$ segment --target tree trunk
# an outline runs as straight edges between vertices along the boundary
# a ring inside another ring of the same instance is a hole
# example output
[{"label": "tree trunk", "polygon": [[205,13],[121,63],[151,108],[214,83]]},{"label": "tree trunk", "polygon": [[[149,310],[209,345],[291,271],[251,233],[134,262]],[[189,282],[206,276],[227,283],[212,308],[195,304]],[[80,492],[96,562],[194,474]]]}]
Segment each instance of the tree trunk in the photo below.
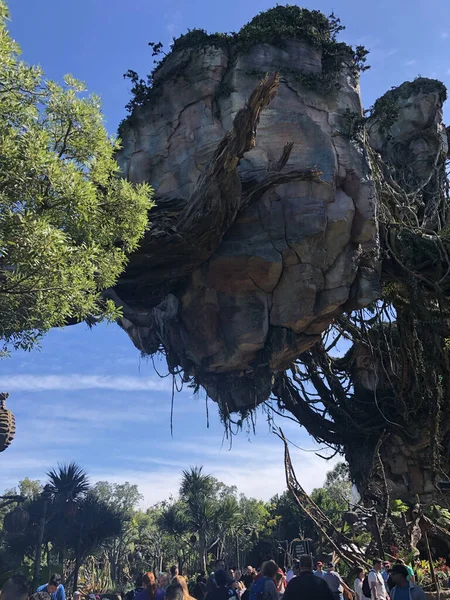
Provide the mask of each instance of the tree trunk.
[{"label": "tree trunk", "polygon": [[199,535],[199,547],[201,566],[201,570],[205,572],[206,574],[207,570],[207,554],[206,541],[204,532],[200,532]]},{"label": "tree trunk", "polygon": [[74,574],[73,592],[77,591],[78,586],[79,570],[81,566],[82,556],[82,552],[81,548],[82,544],[82,528],[81,526],[80,530],[76,554],[76,558]]},{"label": "tree trunk", "polygon": [[33,579],[33,589],[36,589],[39,583],[41,566],[42,549],[45,530],[47,511],[47,499],[44,499],[42,511],[41,518],[39,522],[38,537],[36,549],[34,566]]}]

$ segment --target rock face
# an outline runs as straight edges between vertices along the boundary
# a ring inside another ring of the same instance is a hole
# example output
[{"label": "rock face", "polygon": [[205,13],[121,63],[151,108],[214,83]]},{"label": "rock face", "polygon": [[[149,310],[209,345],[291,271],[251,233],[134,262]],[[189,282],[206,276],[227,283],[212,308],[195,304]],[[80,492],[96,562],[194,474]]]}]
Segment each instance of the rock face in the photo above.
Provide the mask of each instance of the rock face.
[{"label": "rock face", "polygon": [[117,157],[124,175],[132,182],[151,182],[158,205],[154,215],[190,202],[200,175],[236,116],[265,72],[280,72],[278,94],[261,116],[256,136],[256,146],[244,154],[238,169],[243,192],[275,171],[286,144],[293,142],[292,150],[282,172],[316,167],[322,174],[320,181],[294,181],[273,185],[240,212],[211,256],[181,281],[165,282],[167,293],[154,294],[154,260],[147,259],[145,239],[116,288],[117,296],[130,309],[121,323],[137,347],[144,352],[157,350],[148,341],[151,331],[144,317],[153,313],[152,327],[159,323],[158,340],[188,375],[194,375],[226,412],[249,408],[270,396],[272,372],[286,369],[296,357],[313,345],[335,316],[345,309],[363,308],[379,296],[378,243],[374,186],[365,154],[345,133],[345,115],[362,113],[358,82],[347,67],[340,73],[340,88],[324,94],[304,84],[304,76],[322,73],[322,51],[294,39],[281,48],[259,43],[232,60],[227,50],[218,47],[188,48],[171,54],[155,75],[155,95],[145,106],[137,108],[121,132],[124,147]]}]

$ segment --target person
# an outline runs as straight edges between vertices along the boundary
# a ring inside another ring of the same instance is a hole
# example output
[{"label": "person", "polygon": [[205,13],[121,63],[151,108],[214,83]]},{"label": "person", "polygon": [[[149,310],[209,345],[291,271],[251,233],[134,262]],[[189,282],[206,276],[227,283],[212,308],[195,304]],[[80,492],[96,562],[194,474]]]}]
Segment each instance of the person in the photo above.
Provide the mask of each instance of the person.
[{"label": "person", "polygon": [[273,560],[265,561],[261,567],[260,576],[253,584],[250,589],[250,600],[278,600],[278,592],[275,583],[275,578],[279,570],[277,563]]},{"label": "person", "polygon": [[145,589],[145,587],[143,581],[143,574],[138,574],[135,581],[135,586],[133,590],[131,590],[125,594],[124,599],[125,600],[134,600],[138,593]]},{"label": "person", "polygon": [[320,561],[318,561],[316,565],[316,570],[314,571],[314,575],[323,578],[325,575],[325,571],[323,571],[323,563]]},{"label": "person", "polygon": [[384,580],[381,574],[382,562],[378,557],[373,560],[373,568],[369,571],[368,578],[369,589],[371,590],[371,596],[372,600],[386,600],[388,596]]},{"label": "person", "polygon": [[204,575],[200,574],[196,579],[196,583],[193,589],[193,597],[197,600],[204,600],[206,593],[206,579]]},{"label": "person", "polygon": [[408,572],[408,581],[414,584],[415,582],[415,577],[414,572],[411,566],[405,563],[406,562],[402,559],[398,558],[395,563],[395,564],[399,564],[405,566]]},{"label": "person", "polygon": [[277,573],[275,576],[275,584],[277,591],[278,599],[280,600],[284,594],[284,592],[286,588],[286,578],[284,573],[282,569],[280,568],[279,568]]},{"label": "person", "polygon": [[[206,585],[206,593],[213,591],[217,586],[215,579],[215,574],[219,571],[225,571],[225,563],[223,559],[219,559],[215,561],[214,571],[209,578]],[[234,579],[229,575],[227,575],[227,584],[230,585]]]},{"label": "person", "polygon": [[142,577],[142,587],[137,593],[134,598],[134,600],[156,600],[156,595],[157,589],[155,576],[153,572],[146,572]]},{"label": "person", "polygon": [[284,593],[283,600],[334,600],[333,594],[324,579],[314,576],[313,569],[313,561],[311,556],[307,555],[302,555],[299,561],[299,574],[290,580]]},{"label": "person", "polygon": [[165,599],[168,600],[184,600],[184,592],[182,586],[178,583],[174,582],[176,583],[172,583],[167,587],[166,592]]},{"label": "person", "polygon": [[61,583],[61,576],[56,573],[52,574],[48,583],[38,587],[36,591],[39,592],[44,591],[50,594],[52,600],[66,600],[65,588]]},{"label": "person", "polygon": [[195,600],[190,594],[186,580],[183,576],[179,575],[177,575],[173,578],[172,583],[180,585],[182,587],[184,596],[184,600]]},{"label": "person", "polygon": [[206,596],[206,600],[227,600],[231,599],[235,600],[239,597],[237,591],[234,586],[235,582],[233,581],[230,585],[230,574],[223,570],[220,570],[215,573],[215,577],[216,587],[212,591],[208,592]]},{"label": "person", "polygon": [[389,578],[390,572],[390,563],[387,561],[386,560],[383,564],[383,568],[381,574],[385,583],[386,588],[387,586],[387,582]]},{"label": "person", "polygon": [[353,590],[351,590],[343,580],[339,573],[335,571],[335,565],[331,561],[328,565],[328,570],[324,575],[323,579],[328,585],[332,593],[335,600],[343,600],[343,593],[344,589],[353,598]]},{"label": "person", "polygon": [[424,591],[414,583],[408,580],[409,573],[406,565],[395,563],[391,570],[391,574],[394,584],[390,596],[391,600],[426,600],[426,595]]},{"label": "person", "polygon": [[234,573],[234,577],[235,581],[241,581],[242,577],[242,572],[239,568],[237,569],[236,569]]},{"label": "person", "polygon": [[29,591],[29,583],[27,579],[22,575],[17,574],[13,576],[4,583],[0,593],[1,600],[27,600]]},{"label": "person", "polygon": [[72,600],[82,600],[82,595],[80,591],[76,591],[73,593]]},{"label": "person", "polygon": [[170,571],[171,577],[172,580],[179,575],[179,569],[177,565],[174,565],[170,567]]},{"label": "person", "polygon": [[246,589],[249,590],[254,580],[255,575],[253,567],[249,565],[250,566],[247,566],[245,571],[241,579]]},{"label": "person", "polygon": [[364,569],[361,567],[357,567],[356,570],[356,577],[354,583],[354,589],[356,596],[356,600],[365,600],[365,595],[364,595],[362,587],[365,575],[364,573]]},{"label": "person", "polygon": [[158,588],[164,591],[164,593],[167,589],[170,583],[169,578],[169,574],[165,572],[161,572],[158,577]]},{"label": "person", "polygon": [[299,574],[299,561],[298,559],[294,559],[291,567],[286,574],[286,579],[287,583],[288,583],[295,577]]}]

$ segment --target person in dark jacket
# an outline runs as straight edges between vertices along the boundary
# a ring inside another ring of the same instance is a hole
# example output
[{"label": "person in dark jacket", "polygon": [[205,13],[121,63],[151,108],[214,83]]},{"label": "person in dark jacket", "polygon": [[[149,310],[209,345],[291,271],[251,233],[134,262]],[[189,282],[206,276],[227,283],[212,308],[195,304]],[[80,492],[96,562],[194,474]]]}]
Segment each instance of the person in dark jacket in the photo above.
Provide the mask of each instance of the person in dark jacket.
[{"label": "person in dark jacket", "polygon": [[327,583],[321,578],[315,576],[313,572],[313,561],[311,556],[307,555],[300,556],[300,573],[289,582],[282,600],[334,600],[333,595]]}]

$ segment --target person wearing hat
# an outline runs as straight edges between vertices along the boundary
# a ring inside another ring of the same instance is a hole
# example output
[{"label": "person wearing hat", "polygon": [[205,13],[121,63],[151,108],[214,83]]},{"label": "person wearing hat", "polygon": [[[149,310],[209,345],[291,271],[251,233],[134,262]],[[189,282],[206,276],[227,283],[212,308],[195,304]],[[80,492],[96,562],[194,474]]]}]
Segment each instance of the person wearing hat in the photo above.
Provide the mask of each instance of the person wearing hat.
[{"label": "person wearing hat", "polygon": [[314,575],[319,577],[322,578],[325,576],[325,571],[323,571],[323,563],[320,561],[319,560],[316,564],[316,570],[314,571]]},{"label": "person wearing hat", "polygon": [[405,565],[395,563],[391,570],[391,576],[394,582],[394,586],[390,594],[391,600],[426,600],[426,593],[412,582],[408,580],[409,573]]},{"label": "person wearing hat", "polygon": [[340,575],[335,570],[335,565],[331,561],[328,565],[328,570],[324,575],[323,579],[328,585],[333,595],[334,600],[343,600],[343,593],[344,589],[350,597],[353,597],[354,593],[349,586],[345,583]]}]

